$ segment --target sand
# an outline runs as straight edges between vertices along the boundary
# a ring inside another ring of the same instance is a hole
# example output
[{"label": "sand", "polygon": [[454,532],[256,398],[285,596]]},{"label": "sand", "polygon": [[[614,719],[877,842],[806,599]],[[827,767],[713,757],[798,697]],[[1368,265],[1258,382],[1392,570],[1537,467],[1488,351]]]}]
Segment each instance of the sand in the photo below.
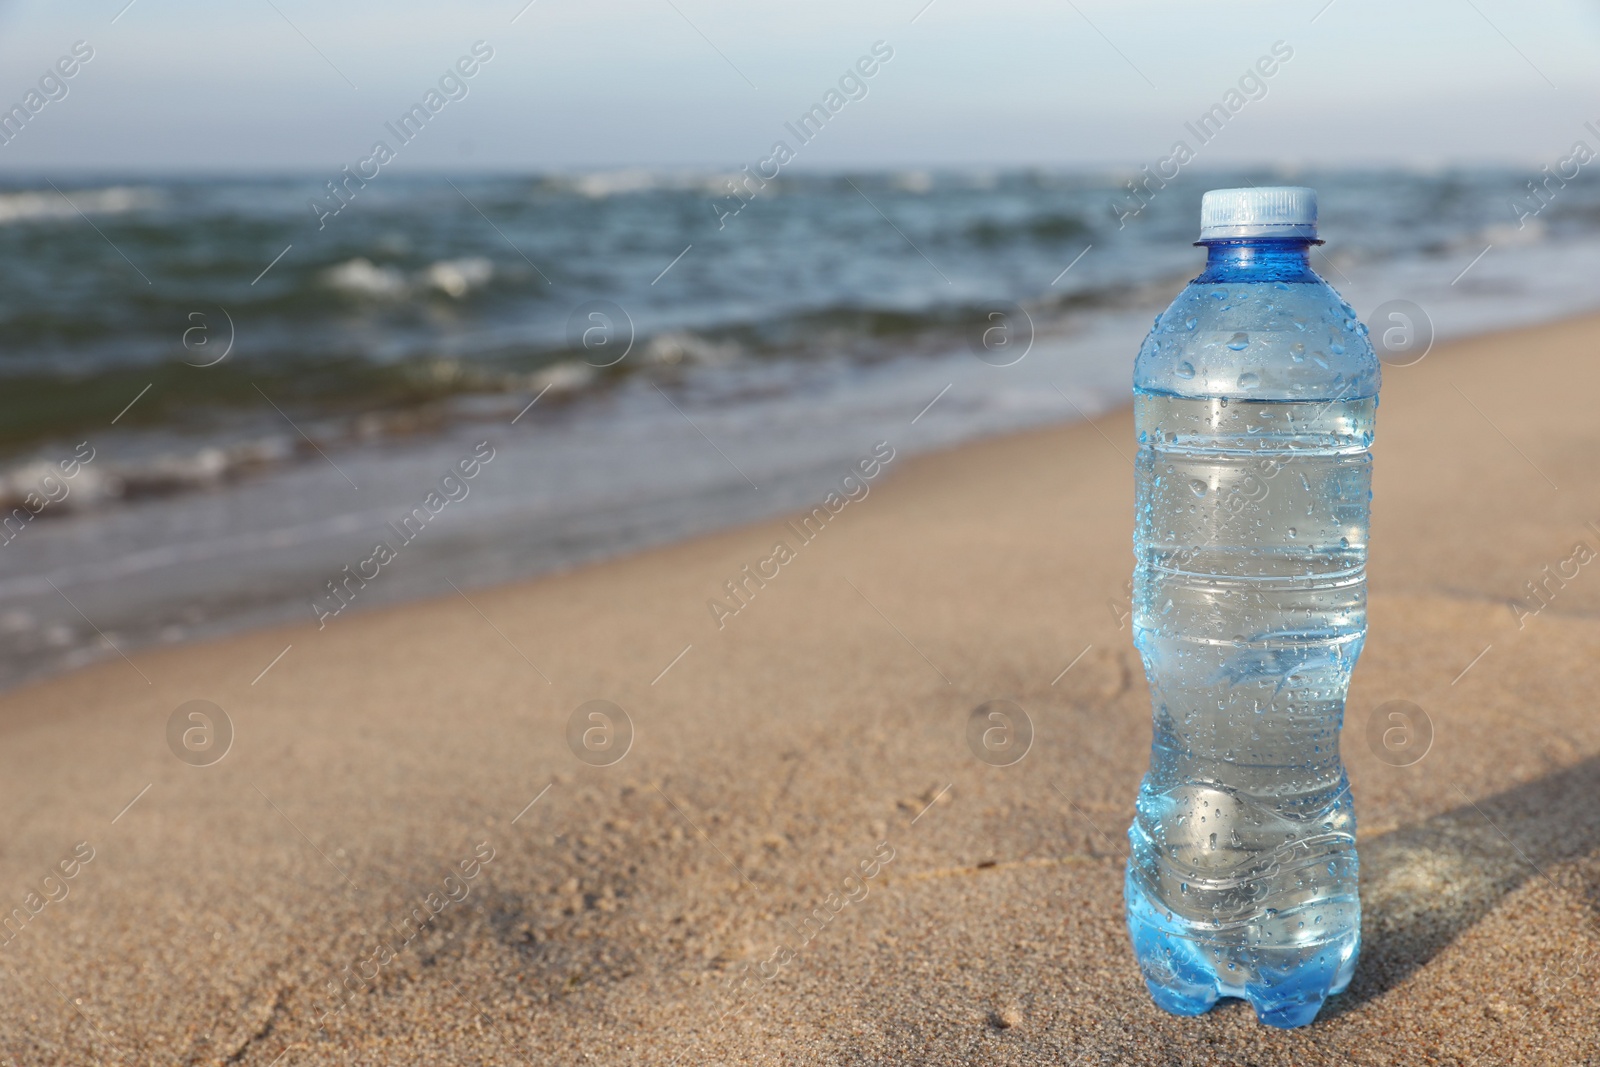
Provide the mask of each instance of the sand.
[{"label": "sand", "polygon": [[[1600,563],[1578,566],[1536,614],[1518,619],[1509,602],[1600,537],[1600,318],[1442,345],[1418,365],[1386,371],[1376,466],[1369,640],[1355,677],[1344,744],[1361,824],[1365,948],[1355,983],[1306,1030],[1272,1031],[1232,1000],[1197,1020],[1167,1017],[1148,1003],[1122,929],[1122,842],[1149,744],[1147,692],[1126,629],[1133,443],[1129,413],[901,458],[719,630],[706,601],[785,533],[779,520],[528,583],[201,645],[140,652],[0,697],[0,894],[27,919],[1,951],[0,1055],[13,1064],[607,1063],[1490,1064],[1600,1063],[1600,718]],[[1025,708],[1036,736],[1024,759],[1005,768],[979,762],[965,741],[969,711],[1001,698]],[[566,741],[573,709],[599,698],[626,708],[636,733],[627,756],[609,767],[580,763]],[[167,747],[173,709],[196,698],[222,706],[236,730],[230,751],[212,766],[186,766]],[[1433,722],[1432,748],[1408,767],[1382,762],[1366,741],[1373,710],[1396,698],[1416,702]],[[74,877],[43,881],[64,860]]]}]

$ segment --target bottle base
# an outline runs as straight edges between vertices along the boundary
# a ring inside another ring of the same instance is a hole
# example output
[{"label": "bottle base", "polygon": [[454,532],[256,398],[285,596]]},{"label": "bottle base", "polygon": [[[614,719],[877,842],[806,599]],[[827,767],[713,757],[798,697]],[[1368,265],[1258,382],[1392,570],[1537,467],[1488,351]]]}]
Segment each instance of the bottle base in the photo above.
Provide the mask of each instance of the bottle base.
[{"label": "bottle base", "polygon": [[1359,929],[1320,943],[1271,948],[1222,941],[1191,930],[1178,929],[1179,917],[1159,914],[1130,883],[1127,920],[1141,971],[1154,1003],[1173,1015],[1190,1016],[1204,1014],[1223,996],[1248,1000],[1262,1024],[1288,1030],[1310,1024],[1318,1015],[1327,997],[1342,993],[1351,982],[1359,951]]}]

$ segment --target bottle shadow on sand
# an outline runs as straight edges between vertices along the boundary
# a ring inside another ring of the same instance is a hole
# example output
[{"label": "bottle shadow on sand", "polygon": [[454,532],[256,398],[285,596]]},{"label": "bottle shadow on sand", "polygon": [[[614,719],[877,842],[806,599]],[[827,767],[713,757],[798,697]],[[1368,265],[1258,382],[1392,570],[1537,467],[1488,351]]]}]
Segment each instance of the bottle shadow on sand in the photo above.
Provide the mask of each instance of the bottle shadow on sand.
[{"label": "bottle shadow on sand", "polygon": [[[1580,861],[1600,853],[1600,760],[1599,756],[1476,802],[1461,792],[1462,804],[1419,823],[1361,842],[1362,956],[1347,994],[1329,1000],[1322,1018],[1332,1018],[1359,1007],[1397,987],[1531,879],[1542,880],[1583,900],[1591,932],[1600,931],[1600,871]],[[1572,978],[1586,965],[1575,938],[1550,977]]]}]

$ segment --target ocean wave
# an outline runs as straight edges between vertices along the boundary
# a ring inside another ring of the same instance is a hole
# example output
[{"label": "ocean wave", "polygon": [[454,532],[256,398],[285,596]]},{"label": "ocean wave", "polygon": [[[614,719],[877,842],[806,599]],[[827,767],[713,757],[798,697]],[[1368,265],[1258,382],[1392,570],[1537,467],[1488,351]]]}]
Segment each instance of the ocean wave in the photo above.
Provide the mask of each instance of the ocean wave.
[{"label": "ocean wave", "polygon": [[[139,395],[116,432],[194,434],[182,440],[218,442],[274,428],[258,388],[298,418],[324,421],[335,444],[426,430],[502,404],[598,394],[639,373],[667,380],[691,367],[790,369],[932,357],[963,351],[999,300],[1022,304],[1041,331],[1071,331],[1137,305],[1163,303],[1199,262],[1191,246],[1195,190],[1162,192],[1135,224],[1119,231],[1104,209],[1116,186],[1105,174],[1034,171],[788,171],[762,188],[755,209],[722,226],[711,204],[734,174],[717,167],[667,169],[617,168],[467,179],[459,192],[437,178],[399,179],[312,244],[302,236],[306,182],[181,181],[107,176],[63,190],[116,241],[111,247],[51,187],[18,180],[0,190],[0,222],[57,217],[60,226],[0,225],[0,456],[29,455],[49,442],[93,434]],[[1384,173],[1313,177],[1324,189],[1332,271],[1444,272],[1447,283],[1491,244],[1495,250],[1462,283],[1471,285],[1509,253],[1556,255],[1575,242],[1600,246],[1600,191],[1571,182],[1520,228],[1504,204],[1526,176],[1488,170],[1421,179]],[[618,305],[638,332],[625,359],[613,367],[573,336],[573,316],[598,299]],[[134,478],[130,486],[204,482],[204,464]],[[130,211],[159,200],[164,209],[121,219],[118,233],[94,214]],[[225,361],[200,369],[234,334],[241,343]]]},{"label": "ocean wave", "polygon": [[129,186],[113,186],[101,189],[74,190],[69,193],[32,190],[0,193],[0,225],[46,219],[75,216],[80,211],[84,214],[118,214],[154,207],[160,200],[155,190]]},{"label": "ocean wave", "polygon": [[36,513],[42,517],[54,517],[125,501],[215,487],[254,471],[288,462],[312,448],[287,435],[274,435],[226,445],[205,445],[183,453],[164,453],[134,460],[112,462],[102,459],[77,465],[76,473],[64,478],[59,464],[45,459],[31,459],[0,471],[0,514],[7,514],[31,501],[49,500],[49,505]]},{"label": "ocean wave", "polygon": [[377,265],[365,257],[356,257],[323,271],[320,278],[327,287],[350,296],[390,300],[403,300],[417,291],[437,291],[456,299],[463,299],[468,293],[489,284],[495,272],[492,262],[485,257],[475,256],[437,261],[410,276],[392,265]]},{"label": "ocean wave", "polygon": [[377,266],[364,257],[358,257],[324,270],[321,276],[327,287],[346,294],[371,297],[402,298],[410,291],[405,275],[393,266]]},{"label": "ocean wave", "polygon": [[[591,200],[600,200],[658,192],[701,193],[712,196],[727,195],[730,184],[744,177],[739,171],[656,171],[634,168],[629,169],[546,175],[541,178],[538,186],[546,192],[578,196]],[[767,179],[767,185],[779,184],[777,179]]]},{"label": "ocean wave", "polygon": [[680,191],[717,188],[715,176],[700,173],[655,171],[639,168],[545,175],[540,184],[547,191],[579,196],[593,200],[603,200],[615,197],[641,194],[664,190]]},{"label": "ocean wave", "polygon": [[[212,490],[278,466],[318,459],[319,453],[437,433],[452,425],[511,417],[539,397],[546,406],[596,396],[638,376],[672,382],[691,371],[719,372],[742,362],[875,361],[893,355],[946,352],[959,343],[963,327],[982,320],[981,309],[959,307],[920,313],[839,304],[795,315],[706,330],[671,329],[638,336],[622,362],[604,366],[588,361],[589,353],[564,345],[525,344],[499,354],[468,357],[433,355],[393,362],[352,359],[307,359],[307,373],[280,367],[277,381],[244,363],[221,365],[210,372],[209,404],[199,411],[179,389],[183,367],[170,368],[140,412],[163,422],[162,403],[179,403],[205,437],[188,450],[167,450],[132,460],[103,457],[75,478],[71,494],[47,510],[50,518],[157,496]],[[427,285],[447,294],[487,283],[493,272],[487,261],[438,261],[413,274],[357,258],[321,272],[325,285],[365,298],[386,298]],[[85,427],[103,415],[104,397],[120,397],[129,390],[124,370],[97,374],[13,379],[13,404],[53,408],[63,396],[97,398],[82,413]],[[251,431],[240,426],[237,411],[255,406],[259,397],[250,383],[263,381],[268,392],[308,412],[303,424],[312,437],[267,433],[233,442],[217,438]],[[46,456],[36,454],[0,470],[0,515],[22,505],[30,493],[39,493],[53,469]],[[33,440],[56,440],[67,427],[55,418]],[[1046,307],[1033,310],[1042,323],[1052,312]]]},{"label": "ocean wave", "polygon": [[464,297],[469,291],[487,285],[495,273],[491,261],[483,257],[466,257],[461,259],[444,260],[433,263],[417,276],[423,284],[458,299]]},{"label": "ocean wave", "polygon": [[[358,257],[306,272],[311,291],[273,297],[272,314],[298,314],[306,341],[291,331],[256,337],[252,349],[197,372],[175,329],[168,348],[140,368],[114,364],[52,367],[18,359],[0,363],[0,450],[30,449],[65,434],[88,433],[138,396],[143,397],[122,422],[124,431],[177,424],[224,439],[250,431],[239,425],[238,413],[261,408],[259,389],[315,418],[340,423],[370,412],[382,433],[410,431],[456,415],[427,413],[468,396],[492,397],[551,387],[558,396],[603,389],[635,373],[671,373],[680,368],[732,366],[750,360],[804,364],[843,361],[872,363],[900,355],[938,354],[962,347],[973,326],[987,323],[990,304],[962,301],[918,308],[842,300],[794,310],[639,331],[621,361],[588,351],[518,286],[479,303],[515,304],[522,319],[484,330],[470,314],[437,317],[456,331],[436,343],[424,335],[408,346],[373,344],[369,324],[380,315],[422,318],[410,304],[467,301],[502,276],[484,257],[441,259],[408,269]],[[1064,288],[1025,303],[1036,324],[1120,307],[1147,297],[1139,284],[1118,282],[1097,287]],[[220,311],[212,311],[206,327],[227,330]],[[233,316],[251,313],[251,304],[231,304]],[[329,307],[331,296],[354,307]],[[191,329],[200,320],[179,319]]]},{"label": "ocean wave", "polygon": [[900,192],[916,195],[925,195],[935,188],[935,177],[925,170],[911,170],[892,173],[889,179],[890,188]]}]

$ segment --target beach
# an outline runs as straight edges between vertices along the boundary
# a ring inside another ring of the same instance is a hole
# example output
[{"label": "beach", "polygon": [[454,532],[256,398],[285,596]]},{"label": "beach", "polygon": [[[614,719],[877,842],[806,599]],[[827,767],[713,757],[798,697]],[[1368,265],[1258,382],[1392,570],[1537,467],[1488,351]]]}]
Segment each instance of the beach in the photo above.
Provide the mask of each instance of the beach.
[{"label": "beach", "polygon": [[[1127,402],[1128,357],[1201,261],[1192,243],[1200,189],[1171,189],[1128,220],[1122,178],[1098,171],[880,171],[852,176],[787,168],[744,210],[727,218],[727,176],[708,171],[576,171],[467,176],[390,175],[386,167],[353,208],[314,226],[326,188],[309,176],[77,179],[60,187],[0,176],[0,322],[10,340],[0,372],[0,643],[0,691],[116,655],[234,635],[334,612],[328,582],[370,559],[379,537],[406,558],[355,590],[360,611],[514,582],[809,508],[880,440],[905,459],[973,440],[1097,415]],[[1298,181],[1316,186],[1328,243],[1313,253],[1315,267],[1381,335],[1452,339],[1600,311],[1589,279],[1600,266],[1600,188],[1576,182],[1547,210],[1514,226],[1506,205],[1526,176],[1510,167],[1212,172],[1218,187]],[[498,458],[403,551],[393,533],[448,471],[483,448]],[[35,520],[16,513],[32,493],[49,502]],[[93,289],[58,283],[92,263]]]},{"label": "beach", "polygon": [[[1304,1030],[1272,1031],[1234,1000],[1197,1019],[1171,1018],[1149,1003],[1122,926],[1124,836],[1149,752],[1149,698],[1127,625],[1134,443],[1128,409],[886,461],[802,541],[793,513],[545,577],[173,647],[144,648],[0,695],[0,796],[9,819],[0,861],[8,1064],[678,1063],[1593,1064],[1600,1044],[1600,809],[1600,656],[1600,419],[1600,316],[1443,342],[1415,366],[1386,367],[1375,452],[1369,636],[1352,685],[1342,745],[1360,821],[1364,942],[1354,984]],[[1026,711],[1032,744],[1015,764],[981,761],[967,740],[970,713],[1000,699]],[[220,707],[232,729],[225,754],[184,750],[185,730],[223,731],[219,718],[171,720],[195,700]],[[1432,739],[1384,746],[1395,700],[1421,708]]]}]

